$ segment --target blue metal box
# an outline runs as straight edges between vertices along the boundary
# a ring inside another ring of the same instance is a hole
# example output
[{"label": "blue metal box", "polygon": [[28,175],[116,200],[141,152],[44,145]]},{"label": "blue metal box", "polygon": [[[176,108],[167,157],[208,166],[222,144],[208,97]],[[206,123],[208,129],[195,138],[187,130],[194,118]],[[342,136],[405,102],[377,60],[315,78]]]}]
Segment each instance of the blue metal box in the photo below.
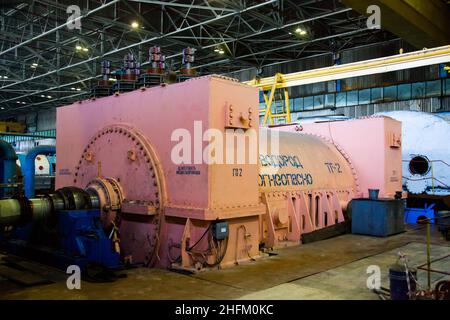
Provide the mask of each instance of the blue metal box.
[{"label": "blue metal box", "polygon": [[355,199],[351,201],[352,231],[353,234],[359,234],[377,236],[387,236],[405,231],[404,204],[402,200],[380,199],[375,200],[369,199]]},{"label": "blue metal box", "polygon": [[229,230],[228,226],[228,222],[224,221],[219,221],[221,222],[214,222],[212,232],[213,230],[213,235],[214,239],[219,240],[223,240],[228,237]]}]

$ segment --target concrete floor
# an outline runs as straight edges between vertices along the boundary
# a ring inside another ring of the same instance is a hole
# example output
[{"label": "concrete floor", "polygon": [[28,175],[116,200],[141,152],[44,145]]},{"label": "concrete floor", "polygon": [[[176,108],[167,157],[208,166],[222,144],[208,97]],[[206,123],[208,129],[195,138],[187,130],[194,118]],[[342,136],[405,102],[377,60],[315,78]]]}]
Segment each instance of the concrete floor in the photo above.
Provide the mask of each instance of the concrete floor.
[{"label": "concrete floor", "polygon": [[[164,270],[138,268],[125,271],[127,277],[112,283],[96,283],[82,282],[81,290],[68,290],[65,285],[63,274],[53,277],[56,283],[25,288],[12,285],[4,279],[0,279],[0,299],[186,299],[380,299],[366,287],[367,271],[368,265],[378,265],[382,272],[382,286],[389,287],[387,274],[389,265],[395,263],[399,251],[407,255],[411,266],[416,266],[426,262],[425,232],[423,228],[410,229],[405,233],[385,238],[351,235],[344,235],[335,238],[300,246],[280,249],[276,251],[277,255],[225,269],[208,271],[193,275],[185,275]],[[432,259],[450,255],[450,242],[444,240],[436,230],[432,230]],[[450,272],[450,257],[432,264],[432,268]],[[426,287],[426,272],[419,270],[418,277],[420,285]],[[433,283],[443,277],[438,274],[432,274]]]}]

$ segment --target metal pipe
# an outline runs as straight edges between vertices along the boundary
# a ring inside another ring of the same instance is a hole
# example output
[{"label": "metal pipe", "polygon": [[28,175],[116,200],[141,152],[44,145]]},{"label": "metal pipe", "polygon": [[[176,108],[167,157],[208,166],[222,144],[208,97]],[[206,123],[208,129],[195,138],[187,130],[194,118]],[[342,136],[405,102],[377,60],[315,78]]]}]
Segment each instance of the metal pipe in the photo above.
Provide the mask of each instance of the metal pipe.
[{"label": "metal pipe", "polygon": [[35,196],[35,159],[37,155],[42,154],[47,155],[56,153],[56,146],[39,146],[32,149],[27,153],[23,167],[24,181],[24,190],[26,198],[31,198]]},{"label": "metal pipe", "polygon": [[213,11],[217,10],[218,11],[235,12],[236,10],[228,8],[214,7],[208,5],[204,6],[201,5],[187,4],[173,2],[163,1],[143,0],[129,0],[132,2],[139,2],[149,4],[153,4],[170,7],[170,6],[186,8],[193,9],[191,8],[203,10]]},{"label": "metal pipe", "polygon": [[99,208],[100,203],[97,194],[94,192],[88,192],[81,189],[71,187],[67,187],[58,190],[54,193],[50,194],[46,197],[29,199],[25,198],[4,199],[0,201],[0,226],[5,225],[14,225],[20,222],[24,223],[39,220],[43,220],[51,215],[63,210],[69,210],[90,209]]},{"label": "metal pipe", "polygon": [[49,215],[52,211],[52,200],[49,198],[36,198],[28,200],[32,209],[32,219],[35,220],[42,220]]},{"label": "metal pipe", "polygon": [[0,200],[0,225],[12,225],[14,224],[20,219],[22,210],[19,201],[15,199],[3,199],[5,200]]}]

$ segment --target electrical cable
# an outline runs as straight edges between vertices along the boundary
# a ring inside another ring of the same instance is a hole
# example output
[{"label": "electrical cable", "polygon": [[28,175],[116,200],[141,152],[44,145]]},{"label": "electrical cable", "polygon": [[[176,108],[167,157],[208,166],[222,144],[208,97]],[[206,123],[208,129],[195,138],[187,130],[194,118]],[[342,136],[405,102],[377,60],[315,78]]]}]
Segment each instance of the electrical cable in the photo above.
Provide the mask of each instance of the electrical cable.
[{"label": "electrical cable", "polygon": [[[223,240],[218,241],[216,247],[212,233],[212,222],[202,235],[193,245],[188,248],[186,248],[186,252],[190,254],[193,260],[195,260],[192,250],[194,248],[204,239],[207,234],[209,236],[208,241],[208,249],[202,252],[194,252],[200,254],[203,258],[202,264],[207,267],[213,268],[220,264],[224,258],[228,247],[228,236]],[[214,254],[214,250],[216,253],[216,260],[212,263],[208,263],[206,256]]]},{"label": "electrical cable", "polygon": [[188,248],[186,248],[186,251],[191,251],[194,247],[198,245],[201,240],[203,239],[210,229],[212,225],[213,224],[210,224],[203,234],[197,241],[196,243]]},{"label": "electrical cable", "polygon": [[[224,240],[220,240],[220,242],[218,242],[218,248],[219,250],[217,251],[216,258],[215,262],[211,264],[206,261],[204,261],[204,265],[211,268],[218,266],[221,263],[225,256],[227,251],[228,245],[228,241],[229,237],[227,236]],[[222,243],[224,243],[224,245],[222,248]]]}]

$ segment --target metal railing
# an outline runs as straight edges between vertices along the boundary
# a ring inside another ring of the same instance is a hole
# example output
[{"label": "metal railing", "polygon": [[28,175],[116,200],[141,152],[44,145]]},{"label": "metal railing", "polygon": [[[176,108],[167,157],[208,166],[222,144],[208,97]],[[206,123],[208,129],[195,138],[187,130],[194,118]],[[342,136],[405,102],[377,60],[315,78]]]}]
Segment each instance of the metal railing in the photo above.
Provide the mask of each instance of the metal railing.
[{"label": "metal railing", "polygon": [[56,129],[50,129],[52,130],[47,130],[28,133],[24,133],[4,132],[0,132],[0,139],[5,141],[9,143],[12,143],[20,141],[25,141],[43,139],[56,139]]}]

